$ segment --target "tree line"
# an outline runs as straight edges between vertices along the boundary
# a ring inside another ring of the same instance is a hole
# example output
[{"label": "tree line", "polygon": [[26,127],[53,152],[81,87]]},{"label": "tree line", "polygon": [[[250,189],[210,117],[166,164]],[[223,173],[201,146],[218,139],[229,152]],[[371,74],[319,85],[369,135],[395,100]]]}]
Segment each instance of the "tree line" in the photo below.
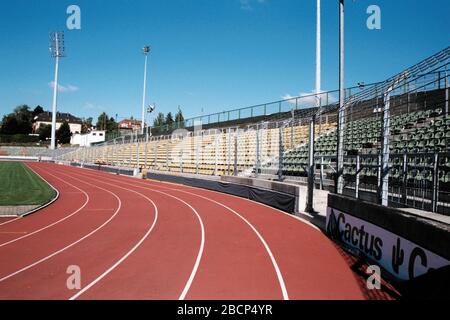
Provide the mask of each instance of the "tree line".
[{"label": "tree line", "polygon": [[[47,141],[51,136],[52,125],[42,125],[34,132],[35,136],[30,136],[33,132],[33,124],[37,116],[45,112],[41,106],[38,106],[32,110],[26,105],[22,105],[15,108],[12,113],[5,115],[2,120],[2,125],[0,129],[1,142],[8,143],[32,143],[42,141]],[[69,144],[72,135],[69,125],[65,120],[56,132],[56,137],[59,143],[64,144]]]},{"label": "tree line", "polygon": [[174,124],[179,128],[183,128],[184,126],[184,117],[181,109],[179,108],[178,107],[178,111],[176,114],[174,119],[172,112],[167,113],[167,115],[164,115],[164,113],[158,113],[158,114],[154,120],[153,125],[155,128],[167,126],[168,128],[172,128]]},{"label": "tree line", "polygon": [[[21,143],[47,141],[51,136],[52,126],[43,124],[33,132],[33,125],[38,115],[45,112],[41,106],[37,106],[32,111],[28,105],[22,105],[15,108],[12,113],[5,115],[2,120],[0,130],[0,134],[2,138],[0,142],[14,142]],[[93,127],[99,130],[103,130],[107,133],[115,133],[119,131],[119,125],[114,118],[104,112],[98,116],[97,121],[94,125],[92,116],[82,120],[81,134],[85,134],[91,131]],[[170,112],[166,115],[160,112],[154,120],[153,125],[156,130],[162,132],[166,130],[161,130],[162,127],[171,128],[175,125],[179,128],[184,127],[184,115],[179,107],[175,116]],[[64,121],[56,133],[56,137],[59,143],[64,144],[69,144],[72,134],[68,123]]]}]

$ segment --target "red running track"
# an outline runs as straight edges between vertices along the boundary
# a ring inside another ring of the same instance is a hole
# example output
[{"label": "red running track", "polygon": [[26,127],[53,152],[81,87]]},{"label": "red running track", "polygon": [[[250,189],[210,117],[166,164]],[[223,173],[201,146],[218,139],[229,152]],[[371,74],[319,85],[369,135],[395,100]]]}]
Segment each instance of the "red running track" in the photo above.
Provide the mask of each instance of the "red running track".
[{"label": "red running track", "polygon": [[[48,207],[25,218],[0,222],[0,299],[192,299],[199,300],[222,299],[242,300],[315,299],[364,299],[365,295],[356,276],[331,241],[315,228],[301,220],[277,210],[248,200],[205,190],[153,181],[146,181],[89,170],[51,164],[29,163],[27,164],[60,192],[60,198]],[[79,267],[81,278],[81,289],[68,289],[69,266]]]}]

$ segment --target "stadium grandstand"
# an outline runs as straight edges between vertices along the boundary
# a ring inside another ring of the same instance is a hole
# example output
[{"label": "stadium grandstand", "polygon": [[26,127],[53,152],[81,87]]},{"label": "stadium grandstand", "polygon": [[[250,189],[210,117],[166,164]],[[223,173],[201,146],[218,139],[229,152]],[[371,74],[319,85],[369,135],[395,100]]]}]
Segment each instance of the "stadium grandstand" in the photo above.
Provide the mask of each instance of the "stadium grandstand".
[{"label": "stadium grandstand", "polygon": [[[137,169],[141,171],[149,171],[219,176],[225,175],[262,178],[272,180],[292,181],[307,184],[308,178],[310,123],[312,118],[316,118],[314,133],[315,187],[332,191],[339,188],[339,192],[357,198],[397,206],[450,214],[450,117],[448,109],[448,70],[450,48],[449,47],[391,78],[378,83],[347,89],[342,130],[342,149],[339,153],[338,110],[339,106],[335,99],[336,92],[326,92],[319,95],[321,107],[314,107],[316,95],[306,96],[190,119],[169,127],[153,128],[151,137],[141,135],[122,137],[91,148],[81,148],[58,157],[62,160]],[[338,156],[342,157],[340,164]]]}]

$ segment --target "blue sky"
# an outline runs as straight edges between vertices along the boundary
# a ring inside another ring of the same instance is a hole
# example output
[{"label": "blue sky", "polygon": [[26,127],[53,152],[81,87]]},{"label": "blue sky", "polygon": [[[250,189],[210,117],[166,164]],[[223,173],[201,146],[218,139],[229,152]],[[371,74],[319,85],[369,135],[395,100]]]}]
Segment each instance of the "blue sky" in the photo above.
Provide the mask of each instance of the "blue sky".
[{"label": "blue sky", "polygon": [[[59,110],[83,117],[97,117],[103,110],[112,116],[140,118],[144,58],[140,51],[144,44],[151,44],[153,48],[149,61],[148,102],[156,102],[159,112],[175,112],[180,104],[186,117],[205,114],[277,100],[284,96],[310,92],[314,89],[315,65],[315,0],[45,0],[2,0],[0,9],[0,116],[10,112],[16,105],[27,104],[33,108],[40,103],[45,109],[51,109],[52,93],[49,83],[53,80],[54,60],[49,57],[48,35],[51,30],[65,30],[67,57],[62,60],[60,70],[60,84],[64,87],[59,96]],[[351,86],[362,80],[368,83],[381,80],[392,75],[449,45],[450,36],[448,18],[450,4],[448,0],[421,1],[417,0],[359,0],[346,2],[346,85]],[[336,89],[338,82],[338,0],[322,0],[323,81],[322,88],[326,90]],[[380,6],[382,13],[382,30],[370,30],[366,27],[367,7],[373,4]],[[66,9],[72,3],[81,7],[81,30],[66,30]]]}]

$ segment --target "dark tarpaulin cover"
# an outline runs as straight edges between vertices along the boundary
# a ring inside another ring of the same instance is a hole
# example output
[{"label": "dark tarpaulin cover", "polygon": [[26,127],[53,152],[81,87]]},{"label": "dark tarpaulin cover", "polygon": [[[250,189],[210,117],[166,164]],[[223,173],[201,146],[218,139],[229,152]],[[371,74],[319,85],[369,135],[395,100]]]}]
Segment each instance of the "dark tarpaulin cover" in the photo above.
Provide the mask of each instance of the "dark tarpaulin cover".
[{"label": "dark tarpaulin cover", "polygon": [[207,180],[160,174],[148,173],[146,178],[162,181],[181,184],[210,190],[237,196],[258,202],[281,210],[290,213],[295,213],[295,196],[270,190],[256,188],[248,186],[222,182],[222,181]]}]

